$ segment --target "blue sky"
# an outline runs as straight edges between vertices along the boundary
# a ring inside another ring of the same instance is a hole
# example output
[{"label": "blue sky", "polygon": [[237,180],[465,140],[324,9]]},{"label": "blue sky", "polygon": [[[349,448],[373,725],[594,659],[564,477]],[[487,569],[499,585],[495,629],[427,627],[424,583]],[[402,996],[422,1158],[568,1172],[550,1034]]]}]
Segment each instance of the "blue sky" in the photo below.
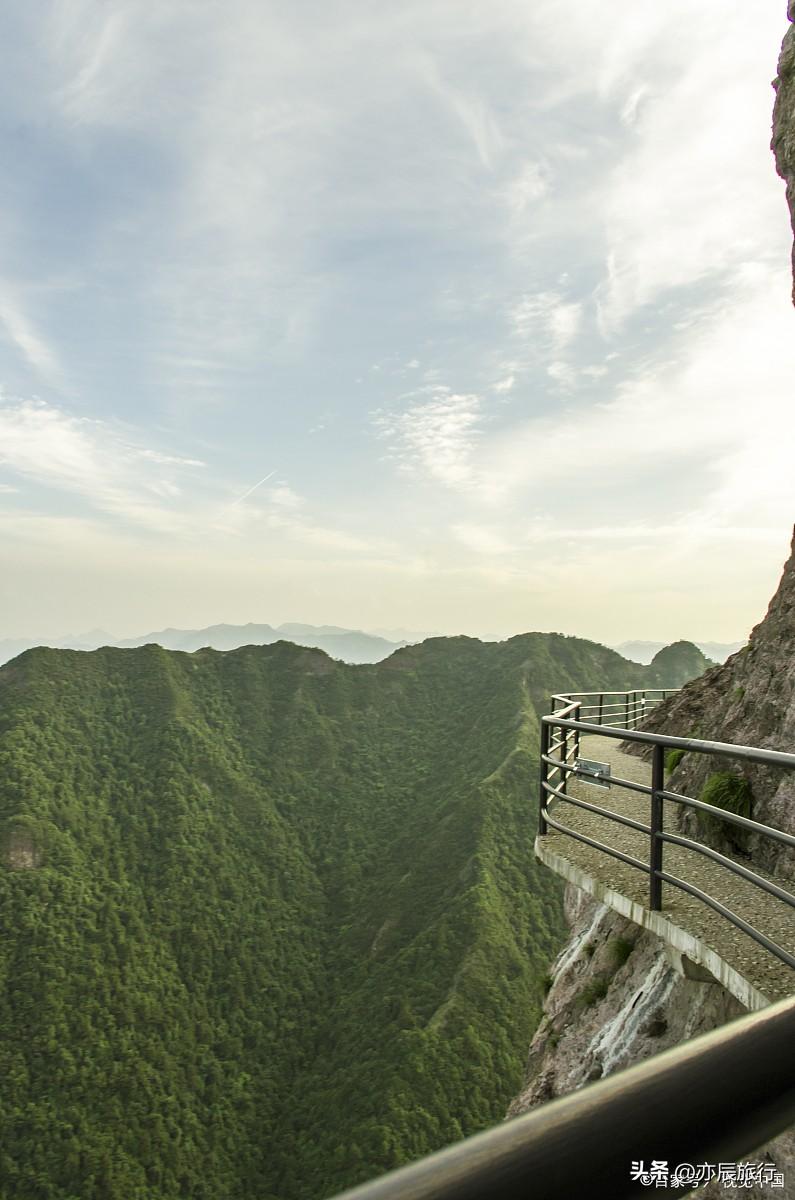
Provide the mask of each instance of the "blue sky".
[{"label": "blue sky", "polygon": [[99,625],[120,636],[169,625],[292,620],[502,636],[530,629],[555,629],[612,642],[634,637],[741,639],[762,615],[786,555],[793,517],[792,444],[795,365],[787,208],[769,149],[772,77],[787,18],[781,0],[670,0],[664,5],[548,0],[404,0],[398,5],[223,0],[66,0],[7,9],[0,76],[0,135],[4,165],[0,224],[0,634],[46,637]]}]

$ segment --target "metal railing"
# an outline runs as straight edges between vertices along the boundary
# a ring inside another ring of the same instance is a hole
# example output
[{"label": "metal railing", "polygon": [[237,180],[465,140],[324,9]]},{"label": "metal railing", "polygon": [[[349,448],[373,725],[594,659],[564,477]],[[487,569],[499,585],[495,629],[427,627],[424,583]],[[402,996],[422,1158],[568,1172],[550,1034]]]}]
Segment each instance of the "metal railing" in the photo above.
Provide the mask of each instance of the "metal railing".
[{"label": "metal railing", "polygon": [[654,1188],[632,1178],[631,1164],[654,1159],[670,1168],[670,1179],[679,1164],[730,1163],[755,1150],[795,1122],[795,1075],[792,1069],[792,1046],[795,1041],[795,999],[789,999],[738,1020],[426,1158],[337,1196],[336,1200],[546,1200],[581,1197],[627,1200],[654,1195],[682,1196],[692,1191],[693,1182]]},{"label": "metal railing", "polygon": [[[550,827],[632,866],[649,876],[649,908],[656,912],[662,909],[662,883],[666,883],[695,896],[793,969],[795,956],[699,887],[664,870],[663,848],[666,843],[682,846],[704,856],[794,909],[795,897],[779,885],[716,850],[693,839],[665,831],[663,817],[665,801],[693,809],[779,844],[795,850],[795,836],[697,799],[665,789],[665,750],[680,750],[762,764],[785,769],[795,769],[795,754],[697,739],[655,734],[638,730],[639,712],[647,712],[664,698],[647,700],[623,709],[630,713],[631,727],[614,723],[621,701],[604,702],[605,696],[644,696],[644,693],[575,693],[568,696],[553,696],[553,712],[542,718],[541,737],[539,836],[543,837]],[[652,747],[651,786],[610,775],[610,784],[649,796],[649,823],[645,823],[568,795],[568,779],[579,774],[580,739],[583,733],[646,744]],[[649,836],[649,856],[646,862],[564,825],[550,814],[554,801],[567,803]],[[602,720],[581,720],[584,704],[591,718],[601,714]]]},{"label": "metal railing", "polygon": [[[592,721],[600,726],[614,726],[623,730],[632,730],[642,723],[651,711],[679,689],[636,689],[631,691],[580,692],[556,695],[551,698],[552,714],[560,717],[571,716],[574,712],[578,721]],[[549,754],[562,747],[561,759],[568,764],[580,756],[580,730],[570,730],[564,726],[561,730],[561,737],[551,741],[547,749]],[[568,777],[566,771],[561,771],[560,787],[565,794]]]}]

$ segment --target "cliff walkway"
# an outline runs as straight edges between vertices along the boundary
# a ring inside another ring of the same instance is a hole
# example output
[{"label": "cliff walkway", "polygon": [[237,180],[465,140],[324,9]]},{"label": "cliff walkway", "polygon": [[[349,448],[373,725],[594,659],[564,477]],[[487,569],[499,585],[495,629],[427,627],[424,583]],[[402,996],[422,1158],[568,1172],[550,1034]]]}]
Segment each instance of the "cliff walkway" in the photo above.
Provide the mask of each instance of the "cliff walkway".
[{"label": "cliff walkway", "polygon": [[[625,694],[608,698],[587,696],[555,697],[559,712],[548,717],[542,765],[542,810],[535,854],[555,872],[667,941],[679,968],[696,979],[714,977],[747,1007],[755,1010],[795,992],[795,901],[779,880],[742,857],[728,859],[676,831],[674,808],[679,804],[704,808],[698,801],[667,791],[662,766],[663,752],[680,744],[693,751],[717,745],[691,739],[659,738],[633,732],[647,710],[664,696],[642,697],[632,692],[628,709]],[[622,736],[652,741],[660,778],[654,781],[652,765],[620,748]],[[710,807],[716,817],[760,831],[767,828]],[[769,754],[776,766],[795,767],[795,755]],[[723,747],[757,758],[767,752],[740,747]],[[769,830],[774,839],[795,846],[795,838]],[[584,711],[585,721],[566,720]],[[612,729],[608,736],[594,725]]]},{"label": "cliff walkway", "polygon": [[[795,948],[790,930],[795,899],[768,875],[673,831],[672,805],[689,806],[795,849],[795,837],[668,790],[664,769],[665,749],[739,758],[795,770],[795,755],[650,734],[638,729],[649,707],[665,698],[665,692],[555,697],[557,711],[543,718],[538,855],[549,867],[667,941],[685,973],[717,978],[755,1012],[351,1191],[335,1200],[524,1200],[530,1187],[537,1196],[609,1196],[625,1200],[649,1193],[647,1187],[630,1179],[629,1164],[648,1146],[667,1169],[668,1164],[734,1163],[787,1128],[795,1117],[791,1048],[795,1031]],[[623,740],[646,742],[653,749],[651,766],[620,748]],[[665,1195],[690,1194],[693,1178],[673,1176]]]}]

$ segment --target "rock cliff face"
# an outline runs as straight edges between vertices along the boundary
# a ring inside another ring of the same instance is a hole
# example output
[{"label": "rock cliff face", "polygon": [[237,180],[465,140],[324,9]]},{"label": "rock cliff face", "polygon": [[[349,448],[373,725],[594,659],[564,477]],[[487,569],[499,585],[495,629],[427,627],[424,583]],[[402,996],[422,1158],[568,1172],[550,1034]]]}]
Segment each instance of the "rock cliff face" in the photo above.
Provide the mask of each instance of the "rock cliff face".
[{"label": "rock cliff face", "polygon": [[[681,692],[652,714],[645,726],[648,730],[787,751],[795,747],[795,536],[792,551],[764,620],[754,629],[747,645],[721,665],[685,686]],[[744,764],[741,772],[733,762],[686,754],[670,779],[673,790],[699,797],[712,773],[728,770],[749,782],[753,818],[795,834],[795,776],[756,764]],[[776,850],[760,839],[750,838],[746,850],[756,862],[789,879],[795,878],[795,855],[789,850]],[[693,819],[686,819],[684,825],[690,829]]]},{"label": "rock cliff face", "polygon": [[[790,28],[784,39],[775,80],[776,96],[773,118],[773,135],[772,146],[778,172],[787,184],[787,195],[793,227],[795,234],[795,28]],[[795,21],[795,0],[789,0],[788,15],[790,21]],[[795,244],[793,250],[793,303],[795,303]]]},{"label": "rock cliff face", "polygon": [[510,1107],[509,1115],[514,1115],[651,1056],[745,1012],[741,1005],[700,968],[685,961],[656,937],[571,885],[566,891],[566,910],[573,934],[554,966],[543,1018],[531,1045],[526,1086]]}]

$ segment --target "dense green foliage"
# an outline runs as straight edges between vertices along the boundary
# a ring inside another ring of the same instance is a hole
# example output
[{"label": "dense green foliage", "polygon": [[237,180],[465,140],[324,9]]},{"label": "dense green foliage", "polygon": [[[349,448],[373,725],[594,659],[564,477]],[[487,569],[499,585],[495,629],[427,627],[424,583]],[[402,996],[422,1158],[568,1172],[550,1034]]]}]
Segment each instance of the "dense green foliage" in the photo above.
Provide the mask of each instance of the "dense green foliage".
[{"label": "dense green foliage", "polygon": [[664,764],[666,772],[673,772],[688,751],[681,749],[673,749],[666,752],[664,758]]},{"label": "dense green foliage", "polygon": [[[735,773],[727,771],[713,773],[708,777],[699,797],[701,801],[729,813],[748,818],[752,816],[753,795],[750,783],[746,778]],[[698,817],[699,832],[711,840],[728,843],[733,849],[743,852],[747,849],[748,835],[745,830],[723,819],[699,812]]]},{"label": "dense green foliage", "polygon": [[544,975],[562,932],[559,882],[532,858],[538,719],[552,690],[642,687],[645,670],[590,642],[534,633],[494,646],[464,638],[431,640],[372,666],[348,666],[288,644],[186,654],[149,646],[131,650],[29,651],[0,670],[0,1194],[18,1200],[299,1199],[332,1192],[496,1122],[519,1084],[527,1045],[539,1015]]}]

